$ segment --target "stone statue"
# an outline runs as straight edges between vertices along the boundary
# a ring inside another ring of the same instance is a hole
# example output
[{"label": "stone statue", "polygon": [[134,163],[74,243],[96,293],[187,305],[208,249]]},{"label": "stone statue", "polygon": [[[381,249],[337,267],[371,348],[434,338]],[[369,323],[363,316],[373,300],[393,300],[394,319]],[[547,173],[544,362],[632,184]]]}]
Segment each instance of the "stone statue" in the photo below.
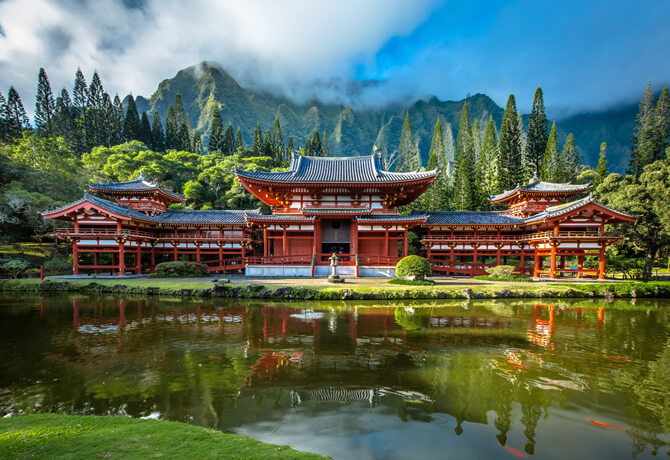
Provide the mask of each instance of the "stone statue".
[{"label": "stone statue", "polygon": [[337,283],[341,283],[345,280],[338,275],[337,276],[336,269],[338,265],[339,258],[336,253],[333,252],[329,259],[330,261],[331,273],[328,277],[328,282]]}]

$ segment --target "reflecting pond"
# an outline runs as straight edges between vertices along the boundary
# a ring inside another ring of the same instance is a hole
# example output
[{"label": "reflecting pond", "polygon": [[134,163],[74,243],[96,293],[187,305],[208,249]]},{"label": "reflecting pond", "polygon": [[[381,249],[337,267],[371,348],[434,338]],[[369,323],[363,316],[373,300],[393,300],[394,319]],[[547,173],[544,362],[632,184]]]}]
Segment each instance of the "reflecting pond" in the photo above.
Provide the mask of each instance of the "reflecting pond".
[{"label": "reflecting pond", "polygon": [[655,300],[539,303],[512,301],[372,303],[361,302],[295,303],[70,296],[51,297],[0,297],[0,415],[45,412],[80,414],[114,414],[182,421],[341,458],[627,458],[668,457],[670,449],[670,302]]}]

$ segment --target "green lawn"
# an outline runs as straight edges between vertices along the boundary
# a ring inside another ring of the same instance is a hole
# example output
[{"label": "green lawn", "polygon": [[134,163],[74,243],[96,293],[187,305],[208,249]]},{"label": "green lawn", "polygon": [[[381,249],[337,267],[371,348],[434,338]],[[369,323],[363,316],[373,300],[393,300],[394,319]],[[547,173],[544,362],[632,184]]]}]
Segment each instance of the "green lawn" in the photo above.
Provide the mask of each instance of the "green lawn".
[{"label": "green lawn", "polygon": [[319,455],[297,451],[288,447],[263,443],[247,437],[224,433],[182,423],[135,419],[115,416],[73,416],[48,414],[11,417],[0,419],[0,458],[14,459],[31,458],[108,458],[141,459],[153,457],[178,458],[238,458],[251,459],[282,458],[289,459],[328,458]]}]

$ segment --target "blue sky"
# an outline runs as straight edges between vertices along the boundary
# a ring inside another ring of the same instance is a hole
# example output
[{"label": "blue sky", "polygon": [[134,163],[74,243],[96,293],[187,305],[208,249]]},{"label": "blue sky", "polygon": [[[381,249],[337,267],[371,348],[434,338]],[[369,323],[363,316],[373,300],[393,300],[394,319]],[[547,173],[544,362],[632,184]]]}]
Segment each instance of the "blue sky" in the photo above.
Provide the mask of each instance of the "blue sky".
[{"label": "blue sky", "polygon": [[[71,88],[75,70],[80,66],[88,79],[97,69],[108,92],[149,96],[160,81],[175,74],[178,70],[205,60],[219,63],[243,85],[279,92],[297,100],[317,96],[326,101],[358,105],[383,104],[397,100],[412,100],[436,94],[440,99],[460,99],[471,93],[487,93],[501,106],[513,92],[521,109],[528,112],[536,86],[542,85],[547,106],[554,115],[604,108],[638,100],[648,79],[658,88],[670,82],[670,0],[617,1],[532,1],[346,0],[323,2],[297,0],[228,2],[161,0],[0,0],[0,90],[6,95],[10,84],[18,88],[28,109],[32,106],[39,67],[45,67],[55,89]],[[382,80],[382,85],[352,95],[347,89],[350,80]]]}]

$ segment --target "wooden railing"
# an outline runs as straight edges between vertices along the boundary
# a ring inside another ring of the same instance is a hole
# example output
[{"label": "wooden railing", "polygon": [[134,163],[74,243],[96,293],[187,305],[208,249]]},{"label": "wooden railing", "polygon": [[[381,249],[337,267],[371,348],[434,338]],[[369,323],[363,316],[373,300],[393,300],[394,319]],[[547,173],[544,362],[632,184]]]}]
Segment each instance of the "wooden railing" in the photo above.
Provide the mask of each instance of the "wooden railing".
[{"label": "wooden railing", "polygon": [[257,257],[250,257],[246,258],[246,263],[252,265],[310,265],[312,261],[312,254],[307,255],[301,255],[279,256]]},{"label": "wooden railing", "polygon": [[572,239],[604,239],[621,238],[620,234],[614,232],[600,233],[596,232],[574,231],[560,231],[556,234],[552,231],[547,231],[530,234],[508,235],[493,235],[487,234],[475,235],[471,234],[465,235],[461,234],[449,235],[428,235],[421,238],[421,242],[425,244],[429,243],[436,244],[450,242],[489,242],[493,243],[500,242],[517,242],[550,239],[561,239],[565,238]]},{"label": "wooden railing", "polygon": [[399,257],[395,257],[375,255],[359,255],[358,260],[360,266],[395,266],[401,258]]},{"label": "wooden railing", "polygon": [[77,230],[73,228],[60,228],[55,231],[54,236],[61,239],[65,239],[74,237],[83,238],[94,238],[98,237],[117,238],[125,238],[156,239],[154,233],[150,232],[126,229],[119,231],[115,228],[97,228],[93,229],[87,228]]}]

